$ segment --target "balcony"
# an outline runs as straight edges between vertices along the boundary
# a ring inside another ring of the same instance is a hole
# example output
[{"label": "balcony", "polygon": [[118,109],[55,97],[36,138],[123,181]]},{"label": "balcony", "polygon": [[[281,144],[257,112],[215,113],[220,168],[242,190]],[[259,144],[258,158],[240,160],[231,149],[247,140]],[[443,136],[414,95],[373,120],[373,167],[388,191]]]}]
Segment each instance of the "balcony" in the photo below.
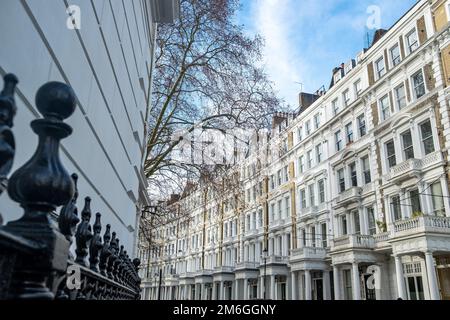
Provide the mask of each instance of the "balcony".
[{"label": "balcony", "polygon": [[233,273],[234,271],[234,267],[230,266],[219,266],[214,268],[214,272],[215,274],[222,273]]},{"label": "balcony", "polygon": [[241,262],[237,264],[235,269],[237,270],[250,269],[257,269],[259,265],[259,263],[257,262]]},{"label": "balcony", "polygon": [[272,221],[269,226],[269,229],[272,229],[279,228],[285,225],[286,223],[286,219],[277,219],[273,221]]},{"label": "balcony", "polygon": [[291,255],[290,260],[321,260],[325,259],[327,252],[326,253],[326,248],[318,247],[303,247],[301,248],[294,249],[291,251]]},{"label": "balcony", "polygon": [[362,249],[372,249],[375,245],[375,241],[373,236],[367,235],[354,234],[350,235],[347,235],[337,238],[332,241],[332,250],[335,251],[347,249],[357,248]]},{"label": "balcony", "polygon": [[391,238],[395,238],[414,235],[414,234],[429,233],[446,234],[450,234],[450,217],[428,216],[427,215],[411,218],[404,220],[394,222],[391,232],[392,230]]},{"label": "balcony", "polygon": [[[266,263],[267,265],[272,264],[287,264],[288,262],[288,257],[286,256],[275,255],[271,255],[266,258]],[[264,259],[262,259],[260,263],[260,266],[264,266]]]},{"label": "balcony", "polygon": [[422,159],[410,159],[399,164],[391,168],[388,173],[384,176],[384,180],[394,183],[400,183],[403,181],[422,173],[423,170],[427,169],[431,166],[443,163],[443,157],[441,151],[437,151],[429,154]]},{"label": "balcony", "polygon": [[363,188],[359,187],[353,187],[346,190],[339,194],[339,195],[336,199],[336,204],[340,205],[341,206],[345,206],[351,203],[357,202],[360,200]]},{"label": "balcony", "polygon": [[251,237],[256,235],[257,233],[257,229],[253,229],[255,228],[248,230],[245,231],[244,237]]}]

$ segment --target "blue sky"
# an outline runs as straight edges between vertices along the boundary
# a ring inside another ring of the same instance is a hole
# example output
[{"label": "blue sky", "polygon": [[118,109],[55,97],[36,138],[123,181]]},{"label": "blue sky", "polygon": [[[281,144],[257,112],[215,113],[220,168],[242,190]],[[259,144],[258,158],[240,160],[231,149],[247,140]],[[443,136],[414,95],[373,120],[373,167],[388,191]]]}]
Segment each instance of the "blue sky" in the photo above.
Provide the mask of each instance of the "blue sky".
[{"label": "blue sky", "polygon": [[331,72],[334,67],[355,57],[367,44],[367,32],[373,32],[367,28],[367,20],[372,21],[374,6],[379,9],[380,27],[387,29],[415,4],[418,0],[245,0],[241,0],[242,9],[237,16],[237,21],[244,26],[245,31],[251,34],[259,33],[265,39],[264,60],[265,67],[280,97],[293,106],[297,108],[298,92],[302,89],[307,92],[314,92],[324,84],[327,90],[331,77]]}]

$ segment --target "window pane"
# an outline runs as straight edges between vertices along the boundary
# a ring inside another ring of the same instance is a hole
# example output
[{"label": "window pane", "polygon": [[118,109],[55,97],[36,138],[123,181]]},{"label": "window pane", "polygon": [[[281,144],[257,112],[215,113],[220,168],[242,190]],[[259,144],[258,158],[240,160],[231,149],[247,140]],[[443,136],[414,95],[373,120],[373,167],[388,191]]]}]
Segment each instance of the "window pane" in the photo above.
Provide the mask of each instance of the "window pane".
[{"label": "window pane", "polygon": [[433,210],[434,208],[434,214],[440,216],[445,216],[444,201],[441,184],[440,182],[435,182],[431,187]]},{"label": "window pane", "polygon": [[425,88],[423,75],[421,71],[419,72],[413,76],[413,79],[414,91],[417,99],[421,97],[425,94]]},{"label": "window pane", "polygon": [[413,158],[414,158],[414,152],[411,133],[412,132],[408,131],[402,135],[402,139],[404,154],[405,160],[407,160]]},{"label": "window pane", "polygon": [[430,121],[424,122],[426,123],[421,124],[421,133],[423,146],[424,152],[426,155],[432,152],[434,152],[434,145],[432,131],[431,125]]},{"label": "window pane", "polygon": [[364,136],[366,133],[366,126],[365,119],[364,115],[360,115],[357,119],[358,123],[359,133],[360,137]]},{"label": "window pane", "polygon": [[401,219],[401,207],[400,200],[399,196],[393,196],[391,199],[391,209],[393,213],[394,221],[402,220]]},{"label": "window pane", "polygon": [[397,45],[390,49],[391,54],[391,58],[394,66],[395,66],[400,63],[400,55],[399,46]]},{"label": "window pane", "polygon": [[418,212],[422,212],[421,207],[419,193],[417,189],[410,191],[410,197],[411,203],[412,213]]},{"label": "window pane", "polygon": [[395,93],[396,97],[397,106],[399,110],[405,107],[406,105],[405,87],[403,84],[395,89]]},{"label": "window pane", "polygon": [[396,165],[395,149],[393,141],[392,140],[387,143],[386,144],[386,150],[388,159],[388,163],[390,168]]},{"label": "window pane", "polygon": [[383,121],[390,117],[390,108],[388,95],[386,95],[380,99],[380,108]]}]

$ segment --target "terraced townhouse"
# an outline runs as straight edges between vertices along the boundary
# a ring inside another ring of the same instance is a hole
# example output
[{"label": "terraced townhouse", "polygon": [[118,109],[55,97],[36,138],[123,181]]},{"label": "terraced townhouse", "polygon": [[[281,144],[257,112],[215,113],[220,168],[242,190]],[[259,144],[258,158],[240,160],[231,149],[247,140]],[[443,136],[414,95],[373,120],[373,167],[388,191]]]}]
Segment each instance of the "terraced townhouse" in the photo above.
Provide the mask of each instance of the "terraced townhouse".
[{"label": "terraced townhouse", "polygon": [[[147,261],[143,284],[144,299],[184,299],[298,299],[311,300],[450,299],[450,216],[448,151],[450,144],[449,86],[450,82],[450,1],[423,1],[418,2],[388,30],[378,30],[370,47],[362,51],[356,58],[334,69],[329,89],[310,94],[300,93],[300,111],[293,114],[279,114],[274,117],[272,132],[255,140],[247,157],[239,162],[224,179],[212,185],[204,184],[192,185],[168,204],[174,214],[165,224],[154,231],[154,246],[141,252],[143,261]],[[176,214],[182,211],[190,214]]]}]

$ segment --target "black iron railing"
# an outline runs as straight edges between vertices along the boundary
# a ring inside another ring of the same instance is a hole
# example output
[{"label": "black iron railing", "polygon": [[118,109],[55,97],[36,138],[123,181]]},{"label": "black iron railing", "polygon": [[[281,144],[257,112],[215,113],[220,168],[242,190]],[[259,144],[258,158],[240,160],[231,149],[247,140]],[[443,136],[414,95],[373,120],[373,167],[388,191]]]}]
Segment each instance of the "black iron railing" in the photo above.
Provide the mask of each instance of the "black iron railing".
[{"label": "black iron railing", "polygon": [[[9,222],[4,226],[0,226],[0,299],[87,299],[91,300],[110,299],[140,299],[140,279],[138,275],[139,259],[131,261],[115,232],[111,232],[111,226],[107,224],[102,237],[101,213],[96,213],[93,226],[91,226],[91,199],[86,196],[80,220],[78,214],[77,201],[78,197],[77,182],[77,174],[69,175],[60,160],[59,155],[60,141],[72,134],[72,128],[62,121],[72,115],[76,106],[75,94],[68,85],[57,82],[47,83],[38,90],[36,97],[36,106],[43,117],[31,122],[32,130],[40,137],[37,148],[32,158],[8,178],[13,163],[15,151],[15,142],[12,130],[16,108],[14,94],[18,79],[10,74],[4,77],[4,88],[0,95],[0,196],[6,189],[11,199],[20,204],[24,211],[23,216],[18,220]],[[58,207],[61,207],[57,225],[52,218]],[[75,258],[69,249],[75,235]]]}]

